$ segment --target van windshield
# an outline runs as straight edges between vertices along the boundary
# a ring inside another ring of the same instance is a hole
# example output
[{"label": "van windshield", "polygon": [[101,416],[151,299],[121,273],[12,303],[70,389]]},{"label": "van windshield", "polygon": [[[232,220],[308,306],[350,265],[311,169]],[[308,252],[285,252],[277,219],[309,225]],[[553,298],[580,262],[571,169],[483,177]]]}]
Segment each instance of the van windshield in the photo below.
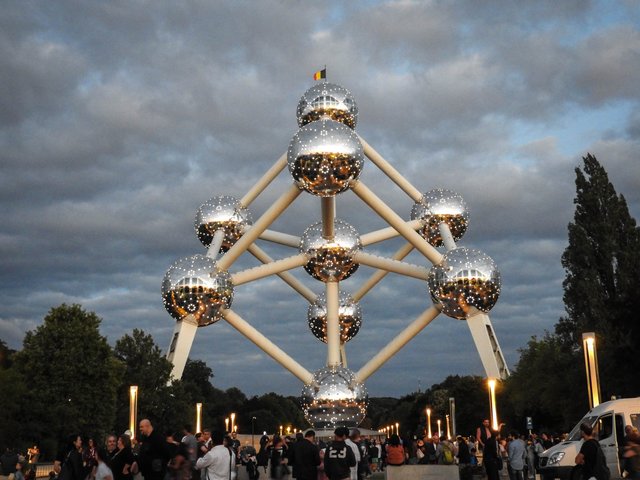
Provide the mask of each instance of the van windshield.
[{"label": "van windshield", "polygon": [[567,438],[568,441],[578,441],[582,439],[581,435],[580,426],[583,422],[593,427],[599,416],[586,416],[572,429]]}]

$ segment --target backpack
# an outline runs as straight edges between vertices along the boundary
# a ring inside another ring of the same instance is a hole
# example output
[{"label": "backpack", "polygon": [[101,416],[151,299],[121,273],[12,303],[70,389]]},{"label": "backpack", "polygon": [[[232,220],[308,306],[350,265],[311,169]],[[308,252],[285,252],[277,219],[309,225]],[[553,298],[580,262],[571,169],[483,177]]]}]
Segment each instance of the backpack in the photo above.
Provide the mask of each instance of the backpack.
[{"label": "backpack", "polygon": [[442,446],[443,450],[443,464],[450,465],[454,463],[454,457],[453,452],[451,448],[448,444],[444,443],[443,444]]}]

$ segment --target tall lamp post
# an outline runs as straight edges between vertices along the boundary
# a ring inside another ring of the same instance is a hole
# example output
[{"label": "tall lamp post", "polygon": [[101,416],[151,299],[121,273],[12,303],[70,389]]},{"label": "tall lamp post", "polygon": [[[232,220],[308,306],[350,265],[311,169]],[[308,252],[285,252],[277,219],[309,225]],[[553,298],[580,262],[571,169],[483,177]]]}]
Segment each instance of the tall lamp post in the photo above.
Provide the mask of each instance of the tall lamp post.
[{"label": "tall lamp post", "polygon": [[428,438],[431,438],[432,436],[431,423],[431,409],[429,408],[426,409],[427,419],[427,432]]},{"label": "tall lamp post", "polygon": [[196,433],[197,433],[201,432],[202,408],[202,403],[196,403]]},{"label": "tall lamp post", "polygon": [[490,409],[491,421],[492,429],[497,432],[499,430],[499,426],[497,413],[496,398],[495,394],[496,384],[496,380],[490,377],[488,380],[489,393]]},{"label": "tall lamp post", "polygon": [[399,423],[397,422],[395,423],[396,429],[396,433],[399,437]]},{"label": "tall lamp post", "polygon": [[254,441],[254,429],[256,417],[254,415],[251,419],[251,434],[252,438],[251,442],[252,446],[255,446]]},{"label": "tall lamp post", "polygon": [[456,422],[456,420],[455,397],[450,397],[449,400],[449,412],[451,419],[451,435],[454,439],[457,435]]},{"label": "tall lamp post", "polygon": [[582,334],[585,363],[588,392],[590,409],[600,404],[600,390],[597,355],[595,332],[587,332]]},{"label": "tall lamp post", "polygon": [[129,390],[130,396],[130,408],[129,425],[129,429],[131,432],[131,438],[132,440],[136,438],[137,409],[138,391],[138,386],[131,385]]},{"label": "tall lamp post", "polygon": [[451,439],[450,419],[450,414],[446,414],[446,431],[447,439]]},{"label": "tall lamp post", "polygon": [[235,413],[231,413],[230,417],[231,419],[231,428],[230,432],[234,432],[235,421],[235,417],[236,417]]},{"label": "tall lamp post", "polygon": [[438,419],[437,422],[438,435],[439,437],[443,436],[441,434],[441,419]]}]

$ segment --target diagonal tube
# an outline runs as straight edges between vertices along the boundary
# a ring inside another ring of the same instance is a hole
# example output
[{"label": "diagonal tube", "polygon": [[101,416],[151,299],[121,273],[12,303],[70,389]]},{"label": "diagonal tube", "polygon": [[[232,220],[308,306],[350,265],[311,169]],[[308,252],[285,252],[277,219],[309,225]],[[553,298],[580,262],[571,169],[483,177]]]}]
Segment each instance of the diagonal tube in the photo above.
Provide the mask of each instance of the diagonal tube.
[{"label": "diagonal tube", "polygon": [[[371,276],[360,288],[360,289],[351,296],[357,303],[362,298],[378,283],[386,276],[388,272],[383,270],[378,270],[371,275]],[[407,256],[414,248],[412,244],[408,243],[400,248],[392,257],[395,260],[401,260]]]},{"label": "diagonal tube", "polygon": [[299,195],[301,191],[294,183],[287,191],[283,193],[261,217],[256,221],[252,227],[247,230],[230,250],[217,262],[218,268],[222,270],[227,270],[233,263],[267,228]]},{"label": "diagonal tube", "polygon": [[408,276],[422,280],[427,280],[430,271],[424,267],[392,259],[385,258],[365,252],[359,251],[353,256],[353,260],[357,263],[399,274]]},{"label": "diagonal tube", "polygon": [[404,237],[421,253],[434,264],[439,264],[442,260],[442,255],[413,229],[398,215],[379,198],[367,187],[361,182],[356,182],[352,187],[352,191],[393,227]]},{"label": "diagonal tube", "polygon": [[257,267],[234,273],[231,277],[234,286],[240,285],[286,271],[297,267],[304,266],[308,261],[306,254],[299,254],[261,265]]},{"label": "diagonal tube", "polygon": [[433,320],[437,317],[440,312],[440,307],[433,305],[426,310],[397,336],[391,341],[357,372],[355,378],[357,382],[363,382],[403,347]]},{"label": "diagonal tube", "polygon": [[240,201],[242,206],[247,207],[251,204],[279,174],[287,165],[287,153],[284,153],[276,162],[243,197]]},{"label": "diagonal tube", "polygon": [[[361,235],[361,242],[363,246],[366,246],[384,241],[389,239],[394,238],[400,235],[396,229],[392,227],[388,227],[386,228],[371,232]],[[412,220],[407,222],[407,226],[408,225],[415,230],[419,229],[423,226],[423,222],[420,220]]]},{"label": "diagonal tube", "polygon": [[[276,274],[285,282],[311,303],[312,303],[317,299],[317,295],[310,289],[303,284],[291,274],[287,272],[281,272]],[[266,264],[274,261],[267,253],[254,244],[249,247],[248,251],[261,262]]]},{"label": "diagonal tube", "polygon": [[309,384],[313,382],[313,375],[287,354],[237,314],[229,309],[222,309],[221,313],[227,322],[286,369],[299,379],[305,384]]}]

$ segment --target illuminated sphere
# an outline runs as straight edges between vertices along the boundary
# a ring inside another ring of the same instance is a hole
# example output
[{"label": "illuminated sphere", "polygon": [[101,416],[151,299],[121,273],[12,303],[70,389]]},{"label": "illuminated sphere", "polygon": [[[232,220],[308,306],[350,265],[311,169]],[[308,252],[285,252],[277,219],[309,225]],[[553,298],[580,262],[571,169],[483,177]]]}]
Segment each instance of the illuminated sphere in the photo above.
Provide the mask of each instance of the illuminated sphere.
[{"label": "illuminated sphere", "polygon": [[314,372],[314,383],[305,385],[302,391],[301,402],[305,417],[316,429],[331,429],[341,426],[352,428],[357,427],[365,417],[367,409],[368,397],[364,384],[355,382],[355,376],[353,372],[342,366],[326,367]]},{"label": "illuminated sphere", "polygon": [[469,220],[469,215],[466,203],[462,197],[457,193],[453,191],[445,189],[433,189],[423,195],[420,201],[415,203],[412,209],[411,216],[412,220],[421,219],[425,225],[418,231],[433,247],[443,246],[443,240],[440,234],[439,228],[439,224],[443,222],[447,224],[455,241],[457,241],[462,238],[467,229]]},{"label": "illuminated sphere", "polygon": [[299,187],[314,195],[322,197],[331,197],[346,190],[358,179],[364,164],[364,155],[362,145],[354,131],[342,123],[331,120],[320,120],[310,123],[301,128],[294,136],[289,145],[288,152],[288,169]]},{"label": "illuminated sphere", "polygon": [[213,323],[222,318],[220,314],[221,308],[230,308],[233,298],[233,286],[229,273],[216,269],[216,261],[204,255],[197,254],[176,261],[165,274],[162,285],[162,295],[165,307],[174,318],[179,321],[190,315],[197,321],[198,326],[205,326]]},{"label": "illuminated sphere", "polygon": [[357,122],[358,110],[356,103],[351,93],[344,87],[334,84],[326,82],[322,82],[314,85],[305,92],[298,103],[297,112],[297,118],[299,127],[323,118],[327,118],[345,124],[351,128],[355,128]]},{"label": "illuminated sphere", "polygon": [[231,196],[217,196],[210,199],[198,208],[194,225],[198,238],[205,247],[209,247],[213,240],[214,235],[217,230],[224,230],[224,236],[220,251],[225,252],[234,245],[242,235],[244,228],[252,224],[252,218],[250,212],[244,207],[240,203],[237,199]]},{"label": "illuminated sphere", "polygon": [[354,254],[363,248],[358,232],[349,224],[339,219],[334,219],[334,237],[331,241],[322,237],[322,222],[315,223],[306,229],[301,237],[300,252],[305,254],[310,258],[304,268],[313,277],[323,282],[332,281],[341,281],[351,276],[358,268],[359,264],[353,260]]},{"label": "illuminated sphere", "polygon": [[459,247],[449,251],[444,255],[441,263],[431,268],[428,279],[429,290],[434,301],[443,305],[443,313],[453,318],[465,319],[479,311],[486,313],[490,311],[496,303],[500,294],[501,282],[500,273],[492,259],[480,251],[463,247]]},{"label": "illuminated sphere", "polygon": [[[356,302],[347,293],[341,292],[339,300],[339,314],[340,336],[340,342],[345,343],[352,339],[358,333],[362,320],[362,311],[360,305]],[[326,295],[323,293],[317,297],[316,301],[309,305],[307,318],[309,326],[313,334],[322,342],[327,343],[327,310]]]}]

